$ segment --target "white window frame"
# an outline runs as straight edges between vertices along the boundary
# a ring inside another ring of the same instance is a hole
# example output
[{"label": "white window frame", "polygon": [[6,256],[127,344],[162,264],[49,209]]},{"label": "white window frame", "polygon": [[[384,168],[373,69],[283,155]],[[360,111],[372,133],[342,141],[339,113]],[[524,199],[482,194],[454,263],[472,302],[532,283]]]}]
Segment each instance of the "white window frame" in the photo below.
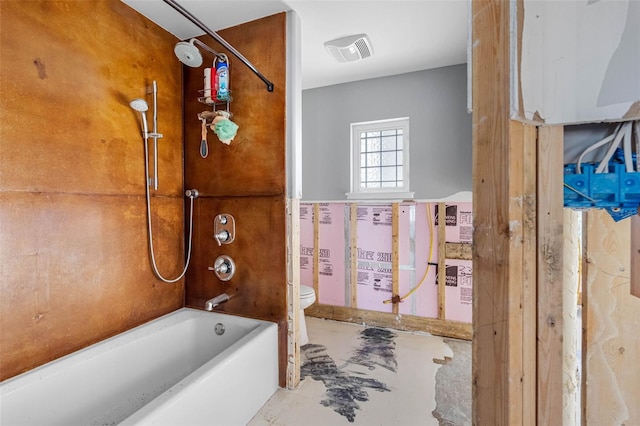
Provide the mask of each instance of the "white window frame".
[{"label": "white window frame", "polygon": [[[397,200],[413,199],[415,193],[410,191],[409,148],[410,136],[409,127],[410,129],[409,117],[401,117],[390,119],[353,123],[352,122],[350,127],[351,133],[350,141],[351,153],[351,168],[350,172],[351,182],[351,192],[345,194],[347,199],[386,200],[392,199]],[[360,133],[367,132],[390,130],[395,129],[403,129],[403,146],[402,150],[403,160],[403,187],[361,188],[361,164]]]}]

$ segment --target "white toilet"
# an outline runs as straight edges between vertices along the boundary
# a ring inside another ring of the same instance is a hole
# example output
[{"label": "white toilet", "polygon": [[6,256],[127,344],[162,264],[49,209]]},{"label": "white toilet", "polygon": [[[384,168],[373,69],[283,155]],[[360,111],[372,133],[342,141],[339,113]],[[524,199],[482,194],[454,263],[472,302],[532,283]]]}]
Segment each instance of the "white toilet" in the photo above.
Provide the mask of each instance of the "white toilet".
[{"label": "white toilet", "polygon": [[307,333],[306,324],[304,313],[304,309],[310,306],[315,302],[316,298],[315,292],[313,288],[305,285],[300,285],[300,312],[299,316],[300,346],[307,344],[309,340]]}]

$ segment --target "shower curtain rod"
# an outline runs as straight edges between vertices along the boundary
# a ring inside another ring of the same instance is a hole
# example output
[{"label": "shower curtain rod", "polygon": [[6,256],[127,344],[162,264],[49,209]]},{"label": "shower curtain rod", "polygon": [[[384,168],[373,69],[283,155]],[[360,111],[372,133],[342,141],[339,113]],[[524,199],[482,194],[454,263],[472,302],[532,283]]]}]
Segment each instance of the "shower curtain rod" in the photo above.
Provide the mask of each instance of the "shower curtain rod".
[{"label": "shower curtain rod", "polygon": [[269,92],[273,92],[275,86],[259,72],[253,64],[224,39],[205,25],[197,18],[173,0],[165,0],[163,1],[189,20],[207,34],[217,41],[232,53],[256,74],[266,85]]}]

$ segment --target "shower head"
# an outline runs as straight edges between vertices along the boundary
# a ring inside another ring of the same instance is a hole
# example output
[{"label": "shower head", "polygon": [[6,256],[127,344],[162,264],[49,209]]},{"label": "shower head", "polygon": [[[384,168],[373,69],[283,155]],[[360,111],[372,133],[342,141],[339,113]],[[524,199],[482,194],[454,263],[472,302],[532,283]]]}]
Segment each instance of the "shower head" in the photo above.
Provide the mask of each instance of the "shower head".
[{"label": "shower head", "polygon": [[142,99],[136,98],[138,99],[135,99],[130,102],[130,106],[135,110],[140,112],[144,112],[148,110],[148,105],[146,101]]},{"label": "shower head", "polygon": [[147,123],[146,112],[148,109],[148,105],[146,101],[138,98],[131,101],[130,106],[135,110],[141,113],[142,119],[142,125],[143,137],[146,139],[148,136],[148,127]]},{"label": "shower head", "polygon": [[199,50],[194,43],[197,39],[192,39],[188,42],[183,41],[177,43],[174,48],[174,52],[178,59],[184,64],[190,67],[196,68],[202,65],[203,61],[203,58]]}]

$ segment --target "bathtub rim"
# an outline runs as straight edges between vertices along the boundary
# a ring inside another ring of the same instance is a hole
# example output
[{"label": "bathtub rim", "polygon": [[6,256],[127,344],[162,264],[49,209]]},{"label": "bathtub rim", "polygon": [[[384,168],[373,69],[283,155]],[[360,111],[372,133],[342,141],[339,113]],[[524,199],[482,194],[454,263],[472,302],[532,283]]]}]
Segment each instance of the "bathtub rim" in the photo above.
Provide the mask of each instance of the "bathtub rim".
[{"label": "bathtub rim", "polygon": [[[136,332],[145,327],[160,327],[157,323],[168,322],[161,330],[181,321],[175,317],[187,314],[227,316],[240,321],[254,322],[258,323],[255,328],[194,371],[189,376],[213,360],[221,356],[247,337],[263,327],[268,328],[273,325],[278,326],[277,322],[236,315],[219,311],[210,311],[189,307],[183,307],[142,323],[132,328],[111,336],[41,365],[0,382],[0,406],[4,397],[9,395],[23,387],[28,386],[45,378],[58,374],[65,369],[72,358],[74,363],[89,361],[100,353],[115,349],[137,339],[134,338]],[[102,351],[96,353],[97,347],[103,347]],[[56,370],[58,365],[62,366],[60,372]]]}]

